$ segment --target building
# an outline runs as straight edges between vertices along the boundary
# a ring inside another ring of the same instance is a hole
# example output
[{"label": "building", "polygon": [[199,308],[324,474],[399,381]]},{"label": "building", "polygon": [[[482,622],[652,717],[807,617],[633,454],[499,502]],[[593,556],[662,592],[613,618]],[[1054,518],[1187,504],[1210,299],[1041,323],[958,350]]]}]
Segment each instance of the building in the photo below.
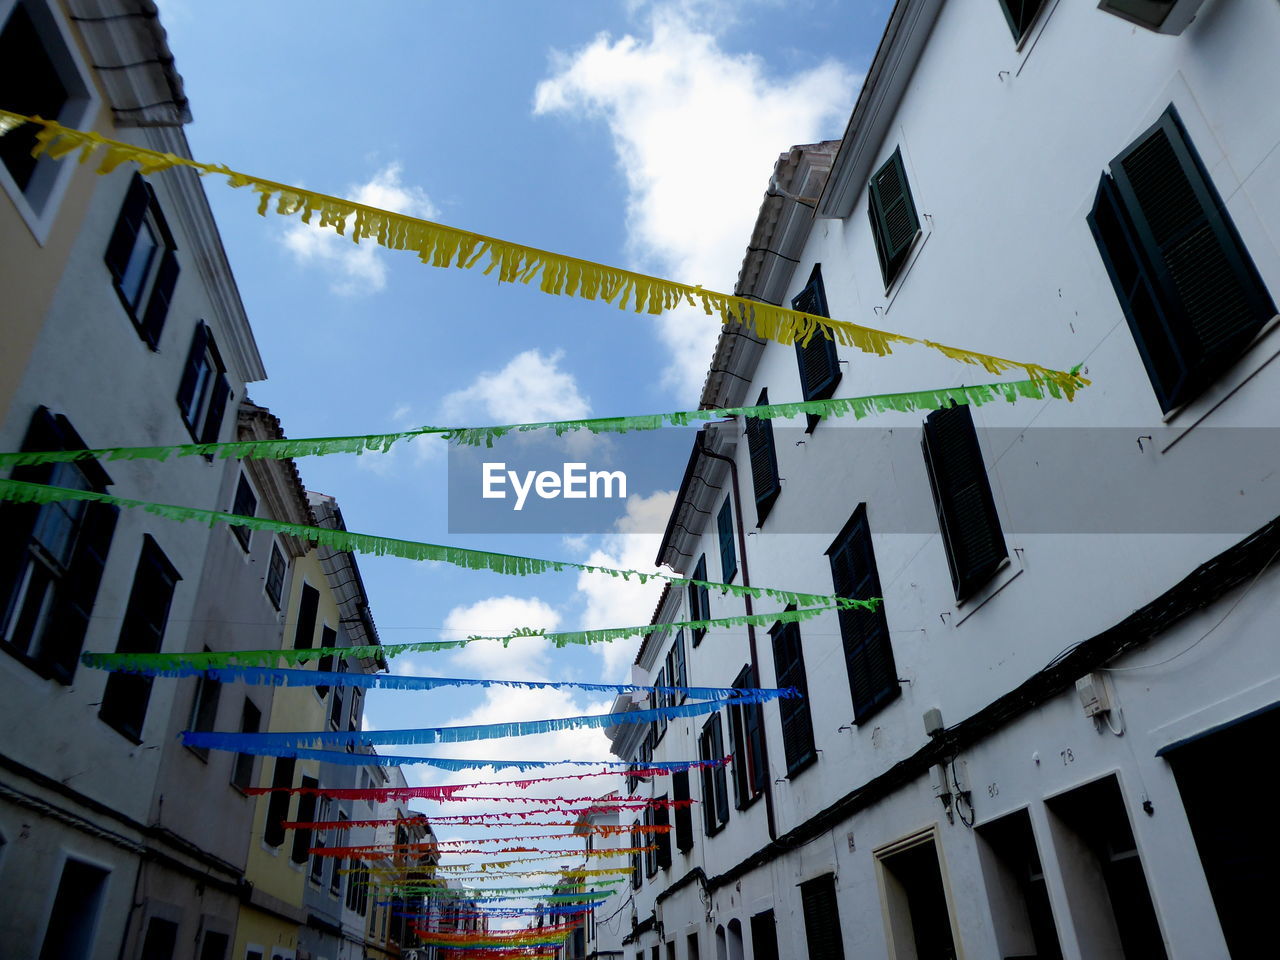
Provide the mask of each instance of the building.
[{"label": "building", "polygon": [[[1259,829],[1256,781],[1280,720],[1280,589],[1276,424],[1279,251],[1272,225],[1280,212],[1280,116],[1268,106],[1279,86],[1280,6],[1264,2],[1095,3],[898,0],[842,140],[793,148],[779,159],[739,277],[738,294],[939,342],[1066,369],[1079,362],[1093,384],[1075,398],[852,418],[728,419],[700,431],[658,559],[689,576],[861,598],[883,597],[883,606],[737,630],[650,634],[637,657],[643,676],[697,684],[798,687],[806,696],[623,732],[613,742],[625,760],[735,757],[728,770],[705,770],[690,783],[631,784],[638,795],[690,791],[699,812],[675,815],[674,847],[637,866],[634,886],[604,908],[633,918],[606,947],[636,960],[708,958],[1249,957],[1268,942],[1275,832]],[[729,327],[719,339],[701,401],[705,408],[950,387],[997,379],[919,346],[878,358],[821,338],[787,347]],[[743,614],[745,602],[696,589],[668,591],[653,623]],[[784,612],[760,599],[753,612]]]}]

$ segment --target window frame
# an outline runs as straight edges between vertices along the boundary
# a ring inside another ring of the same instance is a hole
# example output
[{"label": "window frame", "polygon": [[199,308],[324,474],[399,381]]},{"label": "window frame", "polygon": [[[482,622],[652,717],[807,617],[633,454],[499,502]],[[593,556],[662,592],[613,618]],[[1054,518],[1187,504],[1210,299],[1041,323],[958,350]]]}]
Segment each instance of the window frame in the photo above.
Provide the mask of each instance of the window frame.
[{"label": "window frame", "polygon": [[[757,512],[757,528],[762,527],[781,492],[781,479],[779,473],[775,440],[771,420],[745,416],[743,429],[746,436],[753,482],[753,491]],[[761,391],[755,406],[768,405],[768,391],[766,387]]]},{"label": "window frame", "polygon": [[722,583],[732,583],[738,571],[738,564],[735,538],[736,528],[733,506],[733,496],[730,492],[725,498],[717,514],[717,534],[721,565]]},{"label": "window frame", "polygon": [[[794,778],[817,762],[818,756],[811,709],[808,697],[807,675],[799,626],[796,622],[777,622],[770,629],[777,686],[794,686],[802,693],[800,698],[780,698],[777,702],[780,728],[787,778]],[[793,746],[797,742],[791,731],[796,724],[801,725],[801,743],[807,743],[807,749],[795,753]],[[783,656],[793,651],[795,656]]]},{"label": "window frame", "polygon": [[[691,621],[710,620],[709,587],[692,582],[687,585],[687,596]],[[707,582],[706,557],[704,552],[699,558],[690,579]],[[706,628],[690,627],[693,647],[697,647],[705,636],[707,632]]]},{"label": "window frame", "polygon": [[[248,516],[256,516],[259,500],[246,471],[242,469],[239,474],[231,506],[230,512],[237,515]],[[251,554],[252,535],[253,531],[251,527],[240,525],[230,525],[227,527],[246,555]],[[241,493],[247,493],[248,504],[246,509]]]},{"label": "window frame", "polygon": [[[151,183],[135,172],[126,192],[103,258],[119,300],[139,336],[152,351],[157,351],[181,269],[176,254],[178,248]],[[140,271],[135,273],[137,256],[145,230],[154,245]]]},{"label": "window frame", "polygon": [[[278,540],[273,537],[268,563],[267,573],[264,579],[264,592],[277,612],[281,611],[284,594],[284,586],[288,573],[288,561],[284,552],[280,549]],[[279,580],[273,592],[272,584],[275,576],[276,560],[278,556],[280,564]]]},{"label": "window frame", "polygon": [[[802,396],[805,401],[824,400],[834,395],[843,375],[834,338],[819,329],[812,333],[806,342],[796,339],[795,348]],[[816,316],[830,318],[820,263],[815,263],[807,284],[791,301],[792,309]],[[819,414],[807,414],[807,432],[811,434],[821,419]],[[826,376],[815,379],[813,374],[820,363],[826,367]]]},{"label": "window frame", "polygon": [[202,320],[197,323],[179,384],[176,400],[181,419],[195,443],[217,443],[228,404],[233,397],[225,365],[208,324]]},{"label": "window frame", "polygon": [[[922,235],[920,219],[899,145],[882,165],[873,173],[868,182],[868,215],[871,222],[872,233],[886,293],[903,273],[914,247]],[[900,201],[905,205],[908,221],[913,222],[911,239],[900,238],[895,243],[889,236],[888,211]],[[895,170],[902,188],[901,196],[893,199],[886,208],[882,181],[891,168]]]},{"label": "window frame", "polygon": [[[730,741],[734,758],[733,770],[734,803],[737,810],[746,810],[764,795],[769,774],[764,764],[765,758],[763,705],[759,703],[734,704],[728,707]],[[742,667],[733,683],[734,688],[745,689],[758,688],[754,669],[748,664]]]},{"label": "window frame", "polygon": [[[728,795],[727,772],[723,764],[715,767],[705,766],[700,769],[704,818],[704,834],[709,837],[721,832],[731,819]],[[699,735],[699,758],[708,761],[719,761],[725,757],[724,747],[723,728],[720,711],[715,711],[706,720]]]}]

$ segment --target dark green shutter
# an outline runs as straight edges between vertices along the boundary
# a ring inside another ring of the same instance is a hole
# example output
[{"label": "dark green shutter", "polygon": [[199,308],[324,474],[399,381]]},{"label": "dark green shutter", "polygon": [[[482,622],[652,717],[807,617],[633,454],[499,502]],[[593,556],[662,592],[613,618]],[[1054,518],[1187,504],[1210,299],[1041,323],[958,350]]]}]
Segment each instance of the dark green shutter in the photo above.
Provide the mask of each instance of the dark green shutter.
[{"label": "dark green shutter", "polygon": [[899,147],[870,180],[868,210],[885,286],[889,286],[904,263],[908,252],[919,231],[919,223]]},{"label": "dark green shutter", "polygon": [[[708,588],[695,583],[689,583],[687,588],[690,612],[690,619],[695,621],[709,619],[709,605]],[[705,554],[700,557],[691,579],[705,582],[707,578]],[[706,633],[706,628],[691,628],[693,646],[697,647]]]},{"label": "dark green shutter", "polygon": [[[291,860],[297,864],[305,864],[309,857],[309,850],[312,845],[312,829],[295,828],[291,853]],[[315,818],[317,797],[313,794],[301,793],[299,797],[297,817],[297,822],[312,822]],[[304,775],[301,779],[301,788],[318,788],[318,781],[314,778]]]},{"label": "dark green shutter", "polygon": [[[874,612],[862,608],[842,609],[838,613],[856,723],[863,721],[876,709],[900,693],[883,602]],[[855,599],[880,598],[882,594],[864,505],[860,505],[849,524],[828,552],[836,596]]]},{"label": "dark green shutter", "polygon": [[[762,526],[780,492],[780,483],[772,424],[771,420],[748,417],[744,422],[749,451],[753,481],[753,487],[757,511],[757,526]],[[767,405],[768,398],[767,389],[761,392],[756,405]]]},{"label": "dark green shutter", "polygon": [[777,688],[795,687],[801,693],[801,697],[778,699],[784,755],[789,776],[798,772],[816,757],[811,713],[807,696],[807,679],[798,624],[794,623],[775,624],[771,631]]},{"label": "dark green shutter", "polygon": [[[835,342],[821,330],[813,332],[807,343],[798,340],[795,344],[803,397],[805,401],[826,399],[832,396],[841,376]],[[820,265],[815,265],[808,284],[803,291],[794,298],[791,304],[793,309],[816,316],[829,317]]]},{"label": "dark green shutter", "polygon": [[171,249],[165,249],[154,285],[141,324],[140,331],[145,340],[153,349],[157,348],[165,320],[167,316],[180,269],[175,252]]},{"label": "dark green shutter", "polygon": [[[671,839],[669,831],[658,831],[645,841],[657,846],[656,857],[656,864],[659,869],[665,869],[671,867],[672,859]],[[669,810],[664,806],[654,807],[653,816],[654,825],[661,827],[670,826]],[[664,796],[658,799],[665,801],[666,797]]]},{"label": "dark green shutter", "polygon": [[66,578],[57,588],[55,595],[57,605],[45,634],[42,646],[42,655],[53,678],[64,684],[70,684],[73,679],[118,519],[119,507],[110,504],[90,502],[85,505],[75,548]]},{"label": "dark green shutter", "polygon": [[[675,807],[675,831],[676,845],[679,850],[687,852],[694,846],[694,840],[692,824],[692,806],[686,805]],[[672,778],[672,796],[674,801],[685,801],[691,799],[690,784],[690,773],[686,770],[673,773]]]},{"label": "dark green shutter", "polygon": [[954,406],[934,411],[925,420],[922,444],[927,471],[957,600],[964,600],[990,579],[1008,554],[969,406]]},{"label": "dark green shutter", "polygon": [[727,496],[717,516],[717,527],[718,541],[720,553],[722,581],[729,584],[737,573],[736,553],[734,541],[734,529],[732,496]]},{"label": "dark green shutter", "polygon": [[808,960],[844,960],[844,955],[833,875],[827,875],[804,883],[800,885],[808,955]]},{"label": "dark green shutter", "polygon": [[217,441],[230,392],[229,384],[225,376],[220,374],[215,381],[208,409],[200,439],[200,443],[212,443]]},{"label": "dark green shutter", "polygon": [[135,173],[132,178],[105,254],[104,259],[116,284],[121,281],[134,247],[137,235],[145,218],[150,196],[146,183],[140,175]]}]

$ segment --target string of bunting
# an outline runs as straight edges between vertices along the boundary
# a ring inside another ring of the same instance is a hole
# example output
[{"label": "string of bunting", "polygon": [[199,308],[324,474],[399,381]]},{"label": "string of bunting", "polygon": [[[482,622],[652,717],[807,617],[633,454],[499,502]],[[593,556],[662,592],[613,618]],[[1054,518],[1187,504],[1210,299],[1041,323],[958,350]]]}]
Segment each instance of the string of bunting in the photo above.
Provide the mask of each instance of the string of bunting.
[{"label": "string of bunting", "polygon": [[[574,856],[603,857],[649,851],[658,849],[654,846],[634,847],[582,851],[578,849],[545,850],[542,848],[517,846],[495,850],[487,850],[476,848],[464,848],[447,852],[460,855],[495,855],[517,853],[532,853],[541,851],[551,856]],[[368,859],[379,860],[398,855],[385,849],[369,851],[356,847],[324,847],[313,848],[310,852],[318,856],[340,856],[355,859]]]},{"label": "string of bunting", "polygon": [[350,687],[410,690],[431,690],[450,687],[475,686],[486,688],[497,686],[541,690],[577,689],[618,694],[644,693],[649,696],[681,696],[696,700],[711,699],[731,699],[745,703],[763,703],[779,698],[801,697],[798,688],[696,687],[653,686],[562,681],[544,681],[474,678],[451,678],[241,666],[199,668],[185,664],[165,669],[149,667],[122,671],[146,676],[174,678],[202,676],[224,683],[242,682],[247,684],[283,687]]},{"label": "string of bunting", "polygon": [[[386,819],[363,820],[281,821],[280,826],[284,828],[317,831],[346,831],[352,829],[386,826],[412,826],[419,823],[430,826],[436,819],[418,818],[413,819],[397,818]],[[523,824],[519,826],[573,826],[581,828],[579,835],[587,833],[599,836],[610,836],[626,834],[640,828],[645,832],[667,832],[672,828],[668,825],[645,825],[641,828],[615,824],[579,824],[574,821],[566,821],[562,823],[544,824]],[[466,841],[467,842],[498,842],[493,839]],[[487,826],[516,826],[511,824],[487,824]],[[509,839],[530,839],[527,837],[514,837]],[[446,844],[455,841],[439,841]],[[573,836],[561,834],[556,836]]]},{"label": "string of bunting", "polygon": [[789,419],[807,414],[862,419],[874,413],[931,411],[953,404],[978,406],[1001,399],[1011,403],[1020,399],[1073,398],[1079,385],[1061,385],[1055,381],[1023,380],[854,397],[637,415],[468,427],[429,427],[399,432],[329,437],[198,443],[154,446],[116,446],[75,450],[0,452],[0,466],[30,466],[73,461],[86,457],[110,460],[141,460],[164,461],[173,456],[274,459],[389,451],[396,443],[426,436],[437,436],[461,445],[491,447],[495,441],[509,434],[547,429],[559,436],[584,429],[594,434],[618,434],[659,429],[665,425],[686,426],[694,422],[740,416],[758,419]]},{"label": "string of bunting", "polygon": [[184,670],[205,670],[236,666],[272,666],[280,662],[295,665],[304,665],[327,657],[364,659],[391,658],[404,654],[453,651],[478,641],[496,641],[507,645],[514,640],[536,637],[549,640],[557,649],[576,644],[586,645],[682,629],[713,630],[743,626],[771,626],[776,623],[802,622],[839,608],[825,605],[778,612],[577,631],[549,632],[534,628],[521,628],[506,635],[473,635],[463,640],[433,641],[358,646],[189,652],[137,653],[85,652],[81,657],[82,664],[90,668],[129,672]]},{"label": "string of bunting", "polygon": [[[378,843],[349,845],[344,849],[357,849],[372,852],[402,850],[419,850],[451,852],[451,848],[470,845],[505,843],[521,843],[536,840],[556,839],[563,840],[575,839],[582,835],[574,833],[556,833],[550,834],[490,837],[445,839],[430,841],[414,841],[402,843]],[[661,831],[647,830],[641,832],[667,832],[671,828],[665,825]],[[616,832],[631,832],[631,827]]]},{"label": "string of bunting", "polygon": [[683,717],[701,716],[748,701],[735,698],[693,702],[640,710],[559,718],[395,730],[328,730],[304,732],[247,732],[183,731],[181,737],[183,744],[195,748],[286,757],[297,756],[293,751],[310,746],[331,747],[454,743],[535,735],[571,729],[595,729]]},{"label": "string of bunting", "polygon": [[135,164],[144,175],[179,167],[226,177],[231,187],[250,187],[259,197],[259,213],[265,216],[274,201],[275,212],[334,230],[356,242],[367,239],[389,249],[414,251],[422,263],[437,267],[471,269],[484,262],[483,274],[495,274],[498,282],[536,283],[543,293],[616,303],[619,308],[654,316],[684,305],[699,307],[725,324],[744,324],[762,338],[782,343],[807,342],[816,333],[867,353],[888,356],[894,345],[919,344],[956,361],[977,365],[993,375],[1021,369],[1031,380],[1056,383],[1063,388],[1077,389],[1081,382],[1075,374],[794,310],[506,241],[249,175],[220,164],[210,164],[105,138],[95,132],[78,130],[38,117],[0,110],[0,133],[29,122],[41,126],[32,155],[46,153],[55,159],[79,151],[81,164],[101,149],[98,173],[108,173],[125,163]]},{"label": "string of bunting", "polygon": [[[584,773],[526,779],[399,788],[348,788],[263,786],[247,787],[244,792],[250,796],[277,793],[319,796],[344,799],[370,799],[360,795],[388,790],[403,791],[412,791],[412,799],[454,799],[462,791],[484,787],[513,786],[519,789],[527,789],[536,784],[556,782],[570,779],[579,780],[595,777],[633,775],[626,771],[604,770]],[[670,775],[670,771],[643,770],[640,775],[659,776]],[[713,766],[720,766],[727,762],[723,760],[707,764]],[[526,798],[532,801],[545,801],[547,798]]]},{"label": "string of bunting", "polygon": [[634,577],[641,585],[654,578],[678,586],[694,585],[738,597],[769,598],[784,605],[811,606],[832,605],[844,608],[875,609],[879,598],[859,600],[827,595],[706,581],[654,572],[645,572],[570,561],[549,560],[385,537],[223,512],[119,497],[103,493],[0,478],[0,500],[42,504],[72,501],[89,501],[136,509],[179,522],[196,520],[212,526],[219,523],[291,535],[341,552],[357,552],[379,556],[390,555],[412,560],[441,562],[467,569],[489,571],[500,574],[521,576],[551,572],[577,571],[604,574],[627,581]]}]

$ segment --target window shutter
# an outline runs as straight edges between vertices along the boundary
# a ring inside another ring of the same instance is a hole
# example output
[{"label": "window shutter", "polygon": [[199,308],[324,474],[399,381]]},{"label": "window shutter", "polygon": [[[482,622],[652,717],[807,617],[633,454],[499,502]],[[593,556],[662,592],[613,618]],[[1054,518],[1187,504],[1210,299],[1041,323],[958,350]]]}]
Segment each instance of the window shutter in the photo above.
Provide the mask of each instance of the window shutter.
[{"label": "window shutter", "polygon": [[185,418],[191,410],[201,367],[204,362],[209,339],[209,331],[207,325],[202,321],[197,323],[177,396],[177,403]]},{"label": "window shutter", "polygon": [[[28,543],[41,507],[36,504],[9,502],[0,503],[0,617],[4,616],[18,587],[18,578],[25,564]],[[54,417],[46,407],[40,406],[33,412],[21,449],[25,451],[49,451],[63,448],[62,439]],[[16,466],[11,474],[11,479],[45,485],[52,475],[52,465]]]},{"label": "window shutter", "polygon": [[[682,687],[687,686],[687,670],[684,643],[684,633],[681,629],[677,633],[672,649],[673,660],[672,685]],[[681,694],[680,698],[682,702],[685,696]]]},{"label": "window shutter", "polygon": [[734,539],[734,529],[732,496],[727,496],[717,516],[717,527],[721,566],[722,582],[730,583],[736,574],[737,569]]},{"label": "window shutter", "polygon": [[[856,722],[866,719],[874,710],[900,693],[884,608],[882,603],[874,612],[859,608],[843,609],[838,612]],[[882,597],[864,504],[858,508],[847,529],[828,552],[836,595],[854,599]]]},{"label": "window shutter", "polygon": [[203,443],[212,443],[217,441],[230,391],[228,382],[224,375],[219,375],[214,386],[200,440]]},{"label": "window shutter", "polygon": [[1035,20],[1037,14],[1045,0],[999,0],[1003,12],[1016,42],[1021,42]]},{"label": "window shutter", "polygon": [[779,954],[775,916],[773,910],[769,910],[751,917],[750,923],[752,946],[752,960],[779,960]]},{"label": "window shutter", "polygon": [[42,647],[48,658],[46,662],[54,678],[64,684],[69,684],[74,676],[119,515],[119,507],[90,501],[85,507],[79,533],[66,580],[59,586],[56,594],[57,606],[45,635]]},{"label": "window shutter", "polygon": [[[692,849],[694,842],[692,823],[692,808],[688,805],[676,807],[674,812],[676,845],[682,852]],[[674,801],[683,801],[691,799],[690,784],[690,775],[687,770],[673,773],[672,778],[672,793]]]},{"label": "window shutter", "polygon": [[116,283],[120,282],[123,276],[138,233],[145,216],[149,200],[149,194],[142,176],[135,173],[131,181],[105,254],[104,259]]},{"label": "window shutter", "polygon": [[934,411],[926,418],[922,443],[926,465],[957,600],[963,600],[988,581],[1008,554],[969,406],[954,406]]},{"label": "window shutter", "polygon": [[[770,420],[748,417],[745,421],[745,431],[748,443],[757,513],[757,526],[762,526],[780,492],[780,484],[772,424]],[[756,405],[766,405],[768,401],[767,390],[762,390]]]},{"label": "window shutter", "polygon": [[[723,826],[729,819],[727,771],[724,765],[713,768],[714,794],[714,805],[719,825]],[[712,716],[710,731],[710,759],[721,760],[725,755],[721,715],[717,713]]]},{"label": "window shutter", "polygon": [[156,349],[170,305],[180,269],[175,252],[171,249],[165,249],[149,301],[146,308],[141,327],[141,332],[152,349]]},{"label": "window shutter", "polygon": [[313,645],[316,620],[318,608],[319,592],[309,584],[304,584],[300,598],[298,618],[295,626],[294,649],[310,649]]},{"label": "window shutter", "polygon": [[[709,607],[708,588],[691,582],[688,586],[688,595],[691,620],[704,620],[709,618]],[[705,554],[699,558],[692,576],[692,580],[706,581],[707,576]],[[706,628],[691,628],[693,646],[697,647],[706,633]]]},{"label": "window shutter", "polygon": [[[803,396],[805,401],[830,398],[841,376],[835,342],[819,330],[813,333],[807,344],[798,340],[795,344]],[[826,301],[820,266],[815,264],[809,283],[803,291],[792,300],[792,309],[825,318],[830,316]]]},{"label": "window shutter", "polygon": [[1266,321],[1276,314],[1274,305],[1217,194],[1187,138],[1172,107],[1149,130],[1110,164],[1117,195],[1127,212],[1136,239],[1171,327],[1173,350],[1182,357],[1182,377],[1167,387],[1169,405],[1186,401],[1238,355]]},{"label": "window shutter", "polygon": [[[659,869],[668,869],[672,863],[671,837],[669,831],[656,831],[647,842],[657,846],[656,857],[656,864]],[[654,808],[653,819],[655,825],[661,827],[670,826],[669,810],[664,806]],[[665,800],[665,796],[659,799]]]},{"label": "window shutter", "polygon": [[801,884],[801,895],[809,960],[845,960],[833,876],[827,875]]},{"label": "window shutter", "polygon": [[870,180],[868,210],[885,286],[889,286],[904,262],[911,245],[919,231],[919,222],[912,198],[899,148]]},{"label": "window shutter", "polygon": [[[278,847],[284,842],[285,830],[281,824],[288,819],[291,793],[286,792],[271,792],[269,798],[264,829],[264,840],[269,846]],[[294,758],[276,758],[273,775],[272,786],[278,788],[289,788],[293,786],[295,762]]]},{"label": "window shutter", "polygon": [[[312,845],[312,829],[294,829],[291,859],[296,864],[305,864],[309,857],[309,850]],[[299,795],[297,822],[312,822],[315,818],[316,796],[304,793]],[[301,787],[315,789],[318,785],[318,780],[304,775],[301,779]]]},{"label": "window shutter", "polygon": [[816,756],[811,716],[807,694],[807,680],[798,623],[776,624],[772,632],[776,679],[778,688],[795,687],[801,692],[801,698],[786,698],[778,700],[784,752],[788,775],[796,773]]}]

